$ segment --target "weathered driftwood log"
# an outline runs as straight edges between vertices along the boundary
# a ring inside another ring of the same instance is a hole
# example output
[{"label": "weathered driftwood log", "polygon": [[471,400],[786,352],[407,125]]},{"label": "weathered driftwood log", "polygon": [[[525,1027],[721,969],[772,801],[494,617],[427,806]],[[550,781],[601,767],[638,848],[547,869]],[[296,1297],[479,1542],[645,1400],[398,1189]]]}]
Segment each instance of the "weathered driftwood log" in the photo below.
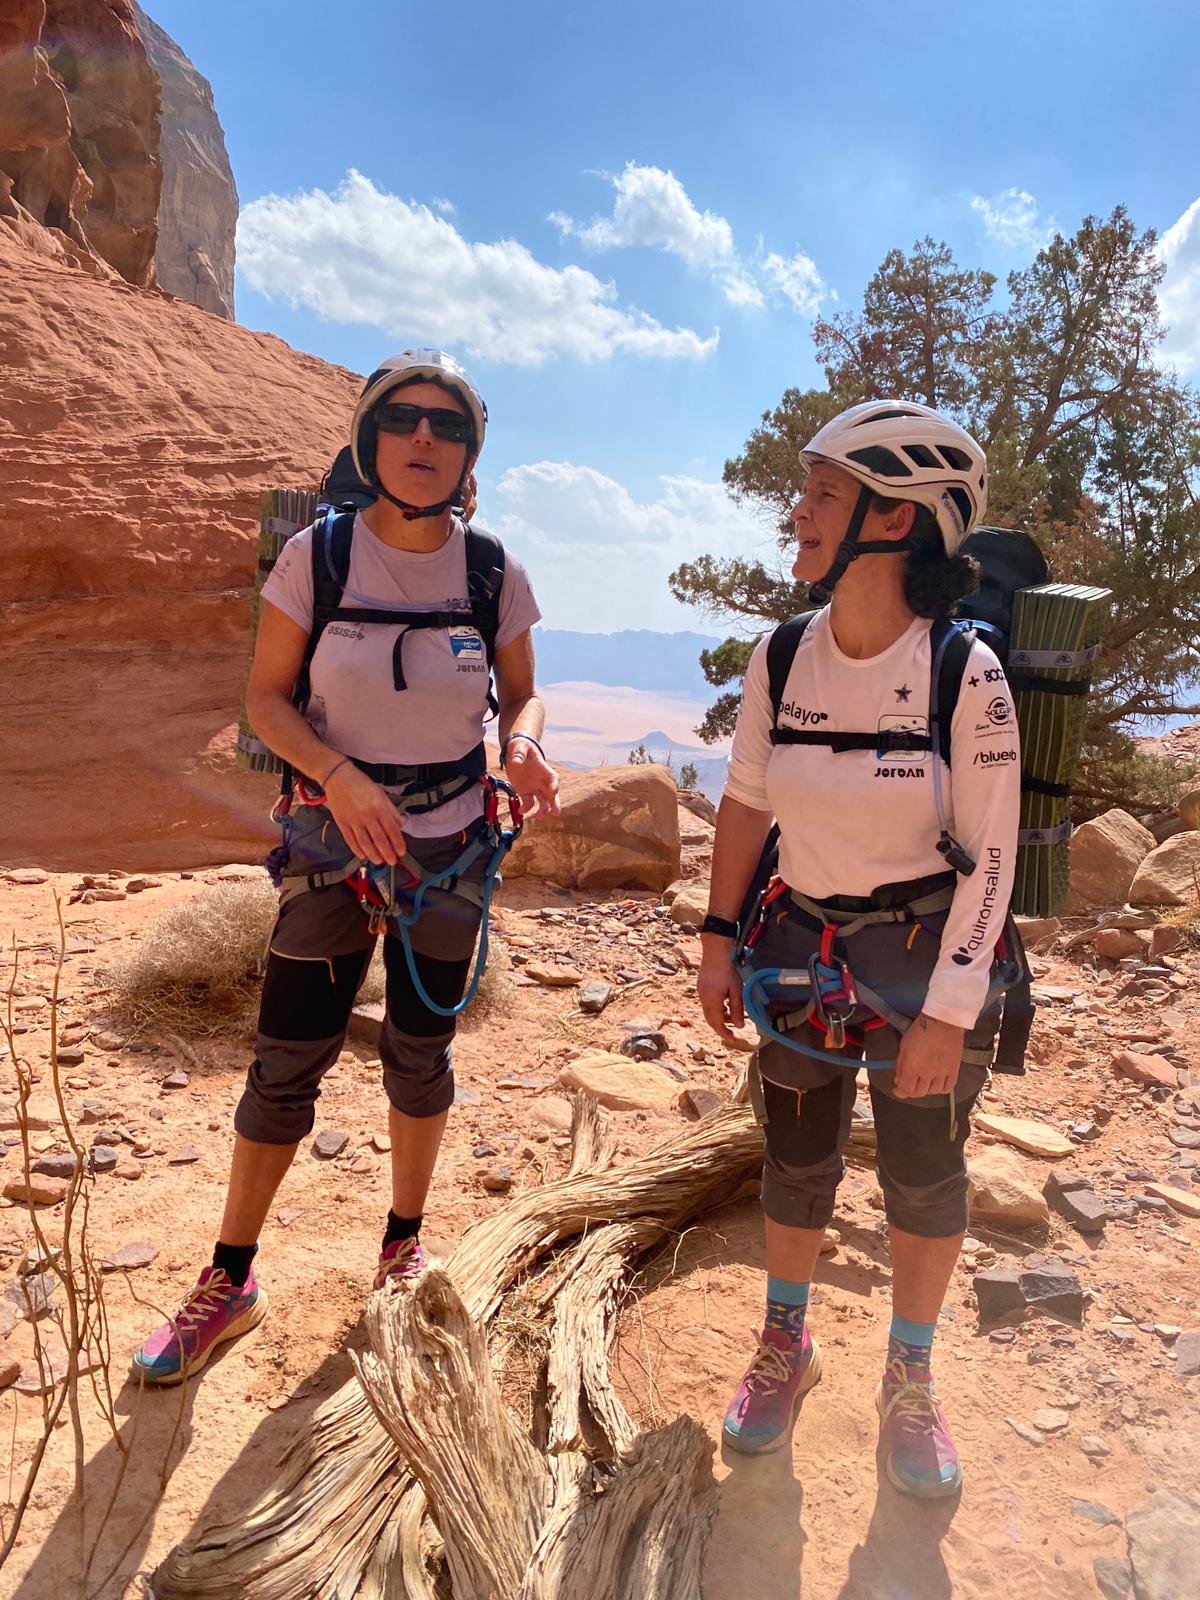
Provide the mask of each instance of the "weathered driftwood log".
[{"label": "weathered driftwood log", "polygon": [[[433,1592],[428,1531],[400,1450],[372,1411],[357,1375],[314,1414],[307,1433],[290,1448],[279,1480],[237,1520],[203,1528],[169,1554],[152,1578],[157,1600],[185,1600],[240,1595],[249,1600],[349,1600],[361,1591],[373,1600],[426,1600]],[[652,1224],[670,1230],[735,1194],[761,1161],[761,1135],[747,1107],[731,1107],[690,1126],[647,1154],[605,1172],[607,1137],[593,1100],[577,1105],[574,1163],[565,1178],[522,1194],[469,1231],[446,1269],[470,1322],[486,1328],[510,1287],[561,1242],[610,1224]],[[655,1563],[639,1575],[629,1596],[684,1595],[686,1589],[666,1587],[696,1563],[695,1535],[675,1527],[679,1504],[689,1503],[700,1531],[707,1525],[696,1509],[696,1483],[712,1473],[695,1465],[709,1442],[697,1425],[682,1419],[671,1427],[640,1438],[627,1459],[631,1474],[607,1515],[617,1527],[616,1507],[636,1504],[648,1484],[670,1479],[647,1514],[645,1537]],[[583,1592],[593,1593],[582,1521],[554,1500],[554,1515],[542,1530],[532,1570],[589,1573]],[[596,1417],[619,1441],[627,1432],[595,1369],[604,1337],[593,1332],[580,1370]],[[576,1486],[582,1512],[594,1509],[595,1493],[566,1465],[554,1475]],[[613,1533],[600,1530],[605,1550]],[[580,1264],[597,1267],[586,1251]]]}]

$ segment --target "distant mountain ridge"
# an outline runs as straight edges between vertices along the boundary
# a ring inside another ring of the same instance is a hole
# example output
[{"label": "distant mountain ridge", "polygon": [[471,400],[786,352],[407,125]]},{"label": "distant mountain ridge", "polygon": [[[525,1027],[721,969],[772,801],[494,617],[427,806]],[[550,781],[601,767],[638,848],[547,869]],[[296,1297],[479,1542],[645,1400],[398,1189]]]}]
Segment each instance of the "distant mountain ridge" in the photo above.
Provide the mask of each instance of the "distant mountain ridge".
[{"label": "distant mountain ridge", "polygon": [[545,684],[564,682],[591,682],[609,686],[670,692],[708,699],[713,693],[699,665],[700,651],[717,647],[721,637],[690,632],[662,633],[651,630],[623,630],[612,633],[585,633],[539,628],[533,634],[539,681]]}]

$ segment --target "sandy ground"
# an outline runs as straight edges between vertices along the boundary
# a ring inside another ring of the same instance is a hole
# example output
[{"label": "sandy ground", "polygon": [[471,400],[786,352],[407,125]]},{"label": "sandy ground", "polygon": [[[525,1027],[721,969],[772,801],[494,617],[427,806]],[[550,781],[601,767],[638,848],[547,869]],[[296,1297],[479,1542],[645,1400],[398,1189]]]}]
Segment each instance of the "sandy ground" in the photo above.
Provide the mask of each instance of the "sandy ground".
[{"label": "sandy ground", "polygon": [[[905,1600],[1096,1595],[1092,1558],[1125,1553],[1124,1530],[1072,1514],[1073,1499],[1097,1501],[1119,1518],[1158,1487],[1193,1492],[1200,1481],[1200,1377],[1177,1378],[1169,1344],[1152,1326],[1200,1327],[1199,1221],[1146,1212],[1109,1228],[1097,1247],[1056,1219],[1048,1233],[1006,1237],[977,1228],[984,1261],[1017,1259],[1033,1250],[1067,1250],[1091,1302],[1081,1331],[1038,1318],[1001,1344],[979,1332],[969,1260],[959,1264],[938,1338],[935,1370],[967,1467],[962,1501],[923,1507],[896,1495],[878,1473],[873,1395],[886,1340],[890,1270],[872,1173],[854,1167],[841,1190],[837,1251],[821,1263],[810,1321],[826,1350],[826,1377],[807,1401],[790,1450],[759,1461],[715,1460],[721,1506],[704,1579],[706,1600],[735,1600],[751,1585],[759,1600]],[[203,873],[112,903],[70,905],[59,1025],[87,1024],[83,1062],[63,1070],[73,1111],[89,1096],[109,1104],[105,1121],[153,1140],[137,1180],[104,1174],[91,1190],[93,1248],[100,1257],[132,1240],[150,1240],[160,1252],[147,1268],[106,1278],[112,1380],[127,1458],[91,1417],[82,1449],[90,1524],[116,1492],[115,1504],[86,1588],[70,1508],[74,1448],[69,1425],[56,1429],[15,1551],[0,1575],[0,1594],[29,1600],[142,1595],[137,1579],[202,1522],[238,1513],[262,1488],[319,1403],[351,1376],[348,1351],[366,1344],[361,1319],[388,1200],[386,1158],[369,1150],[386,1117],[372,1050],[350,1047],[326,1083],[316,1125],[349,1133],[345,1156],[324,1162],[305,1143],[280,1194],[258,1264],[273,1310],[258,1332],[229,1347],[183,1390],[141,1394],[125,1375],[136,1343],[183,1296],[211,1251],[231,1145],[230,1121],[249,1054],[244,1036],[197,1040],[187,1088],[167,1091],[160,1081],[184,1063],[170,1044],[136,1036],[105,1045],[106,993],[96,971],[143,937],[157,911],[206,887]],[[615,1048],[621,1018],[667,1019],[668,1056],[697,1082],[729,1095],[740,1077],[740,1059],[710,1049],[685,969],[618,996],[600,1018],[579,1019],[568,992],[509,982],[500,1004],[459,1036],[457,1078],[480,1098],[455,1110],[427,1210],[426,1233],[450,1242],[507,1199],[484,1192],[480,1172],[504,1160],[521,1190],[566,1169],[561,1142],[534,1115],[554,1086],[499,1088],[509,1078],[553,1079],[567,1054],[588,1042]],[[642,1422],[659,1423],[686,1409],[718,1440],[722,1412],[750,1353],[764,1286],[761,1222],[753,1200],[707,1215],[647,1262],[622,1317],[614,1368],[620,1392]],[[1114,1112],[1099,1137],[1070,1158],[1107,1195],[1139,1192],[1124,1173],[1142,1168],[1189,1189],[1193,1160],[1168,1141],[1174,1108],[1114,1079],[1109,1066],[1122,1032],[1155,1032],[1182,1045],[1200,1075],[1200,1001],[1194,981],[1165,1006],[1112,998],[1125,974],[1041,958],[1037,976],[1079,993],[1039,1016],[1028,1078],[998,1080],[990,1107],[1064,1127],[1103,1106]],[[523,883],[504,895],[495,967],[507,970],[512,954],[570,952],[589,976],[650,967],[656,950],[683,966],[697,944],[651,918],[648,900],[584,907],[578,898]],[[67,894],[79,880],[62,875],[36,887],[0,882],[0,929],[23,948],[13,997],[23,1057],[46,1071],[50,985],[57,939],[52,890]],[[9,1390],[0,1399],[0,1431],[12,1440],[3,1498],[13,1501],[40,1430],[41,1401]],[[620,1150],[645,1150],[681,1124],[678,1114],[614,1113]],[[25,1211],[0,1209],[1,1294],[32,1236]],[[1068,1410],[1067,1428],[1034,1446],[1010,1427],[1048,1404]],[[538,906],[572,907],[595,914],[589,929],[540,920]],[[33,1335],[24,1321],[8,1337],[10,1352],[27,1360]],[[1112,1453],[1089,1459],[1079,1445],[1096,1435]],[[1196,979],[1196,953],[1180,955],[1178,972]],[[5,1182],[20,1165],[15,1147],[0,1163]],[[1039,1183],[1051,1162],[1021,1158]],[[170,1161],[186,1145],[199,1153],[188,1165]]]}]

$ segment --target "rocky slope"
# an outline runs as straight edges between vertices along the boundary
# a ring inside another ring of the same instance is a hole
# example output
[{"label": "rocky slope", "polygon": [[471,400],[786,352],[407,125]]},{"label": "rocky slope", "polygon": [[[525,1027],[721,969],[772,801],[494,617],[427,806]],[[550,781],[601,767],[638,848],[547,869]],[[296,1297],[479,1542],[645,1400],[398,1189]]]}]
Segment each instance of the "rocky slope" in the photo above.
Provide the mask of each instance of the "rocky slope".
[{"label": "rocky slope", "polygon": [[163,168],[155,262],[157,282],[165,290],[230,320],[234,315],[234,261],[238,195],[210,85],[171,38],[135,3],[133,8],[137,25],[160,83],[161,99],[159,157]]},{"label": "rocky slope", "polygon": [[76,271],[25,248],[12,232],[0,228],[0,321],[5,382],[0,387],[0,495],[5,531],[5,560],[0,570],[0,688],[5,805],[0,822],[0,861],[152,868],[249,856],[264,838],[270,783],[233,769],[232,739],[249,645],[249,595],[255,569],[260,491],[274,485],[315,483],[342,440],[356,387],[354,375],[180,302]]}]

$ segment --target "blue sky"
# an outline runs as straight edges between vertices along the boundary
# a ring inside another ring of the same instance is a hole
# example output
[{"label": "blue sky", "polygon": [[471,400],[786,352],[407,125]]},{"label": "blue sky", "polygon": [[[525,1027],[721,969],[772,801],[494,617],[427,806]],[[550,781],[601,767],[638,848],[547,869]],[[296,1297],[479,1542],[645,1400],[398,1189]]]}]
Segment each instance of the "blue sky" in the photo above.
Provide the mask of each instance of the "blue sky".
[{"label": "blue sky", "polygon": [[1200,213],[1193,84],[1200,25],[1189,4],[1021,3],[989,8],[928,4],[667,3],[397,5],[155,0],[147,7],[212,82],[242,203],[237,318],[359,372],[410,342],[453,347],[476,375],[494,418],[481,468],[481,514],[528,563],[550,626],[581,629],[710,627],[669,599],[664,574],[682,558],[770,548],[769,530],[727,502],[720,467],[787,385],[819,382],[810,336],[813,314],[853,304],[886,252],[928,233],[951,244],[960,262],[1004,273],[1029,261],[1047,231],[1125,202],[1138,224],[1169,230],[1173,352],[1183,368],[1200,368]]}]

